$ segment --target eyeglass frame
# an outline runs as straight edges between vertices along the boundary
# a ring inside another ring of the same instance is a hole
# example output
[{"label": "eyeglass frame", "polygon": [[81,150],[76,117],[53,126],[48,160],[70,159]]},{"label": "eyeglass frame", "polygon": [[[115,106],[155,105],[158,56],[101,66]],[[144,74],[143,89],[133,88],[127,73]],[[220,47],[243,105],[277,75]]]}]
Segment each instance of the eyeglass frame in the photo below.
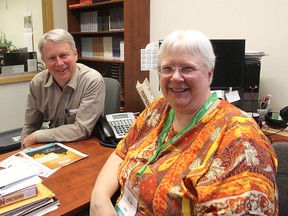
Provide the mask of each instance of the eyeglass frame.
[{"label": "eyeglass frame", "polygon": [[[162,66],[158,66],[157,69],[158,73],[164,76],[172,76],[176,71],[176,70],[183,76],[188,76],[192,74],[194,72],[202,69],[201,67],[197,68],[193,68],[192,66],[189,66],[175,67],[172,65],[166,65]],[[163,68],[169,69],[172,71],[168,73],[163,73]],[[183,69],[188,69],[189,71],[183,73]]]}]

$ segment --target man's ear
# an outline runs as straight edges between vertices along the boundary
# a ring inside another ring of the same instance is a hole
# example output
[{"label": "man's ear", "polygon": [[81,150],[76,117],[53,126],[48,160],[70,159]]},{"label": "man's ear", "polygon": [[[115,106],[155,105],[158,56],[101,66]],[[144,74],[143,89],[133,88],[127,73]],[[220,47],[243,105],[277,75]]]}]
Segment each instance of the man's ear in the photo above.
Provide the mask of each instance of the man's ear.
[{"label": "man's ear", "polygon": [[75,50],[75,54],[76,62],[78,59],[78,53],[76,48]]}]

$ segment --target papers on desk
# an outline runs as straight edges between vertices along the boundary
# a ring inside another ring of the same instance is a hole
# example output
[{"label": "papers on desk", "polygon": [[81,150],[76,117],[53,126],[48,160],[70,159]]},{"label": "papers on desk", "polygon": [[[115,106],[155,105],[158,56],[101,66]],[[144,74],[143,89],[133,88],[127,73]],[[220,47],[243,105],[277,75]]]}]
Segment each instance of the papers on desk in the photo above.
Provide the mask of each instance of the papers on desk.
[{"label": "papers on desk", "polygon": [[18,166],[11,166],[5,169],[0,170],[0,216],[33,215],[42,215],[58,208],[59,202],[54,196],[53,192],[51,191],[42,184],[42,179],[38,177],[36,172],[28,167],[18,164]]},{"label": "papers on desk", "polygon": [[89,156],[74,149],[64,145],[60,143],[51,143],[34,148],[30,148],[20,152],[6,159],[0,163],[0,167],[6,168],[11,167],[24,166],[35,172],[40,176],[44,177],[48,177],[62,167],[68,165]]},{"label": "papers on desk", "polygon": [[11,156],[0,162],[0,167],[5,168],[0,171],[0,215],[3,216],[38,215],[43,215],[58,208],[59,202],[54,196],[54,193],[47,188],[42,184],[42,180],[39,176],[47,177],[62,167],[70,164],[89,156],[60,143],[52,143],[33,148],[26,149]]},{"label": "papers on desk", "polygon": [[42,182],[42,179],[38,177],[36,172],[33,170],[29,169],[29,167],[17,166],[19,167],[10,167],[6,169],[0,170],[0,197],[22,189]]}]

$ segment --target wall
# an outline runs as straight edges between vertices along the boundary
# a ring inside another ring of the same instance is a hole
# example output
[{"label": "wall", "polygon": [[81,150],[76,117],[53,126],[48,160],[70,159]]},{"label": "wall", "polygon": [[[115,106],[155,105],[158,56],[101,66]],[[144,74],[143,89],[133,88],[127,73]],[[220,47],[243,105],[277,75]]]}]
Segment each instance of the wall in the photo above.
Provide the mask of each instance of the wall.
[{"label": "wall", "polygon": [[66,0],[60,0],[62,1],[57,0],[53,0],[53,8],[54,22],[54,26],[55,28],[59,28],[67,30],[67,17]]},{"label": "wall", "polygon": [[11,0],[0,1],[0,31],[4,32],[9,40],[10,39],[17,48],[24,48],[24,30],[23,11],[32,11],[33,36],[34,40],[33,47],[34,45],[34,51],[37,51],[37,45],[39,40],[43,33],[42,7],[41,0],[16,0],[18,1]]},{"label": "wall", "polygon": [[232,0],[180,0],[176,2],[171,0],[151,0],[151,41],[162,39],[173,30],[180,29],[197,29],[205,33],[210,38],[242,38],[246,39],[246,50],[263,51],[269,55],[262,58],[260,89],[260,96],[264,96],[267,94],[272,94],[272,109],[276,111],[288,105],[288,98],[286,94],[288,64],[286,64],[288,54],[287,50],[288,44],[288,28],[286,27],[288,20],[288,12],[287,14],[288,2],[285,0],[277,0],[273,1],[263,0],[244,0],[240,1]]},{"label": "wall", "polygon": [[[285,0],[277,0],[273,1],[263,0],[256,0],[252,1],[246,0],[239,1],[233,0],[180,0],[176,2],[173,0],[151,0],[151,29],[150,31],[151,41],[162,39],[173,30],[193,28],[202,31],[211,38],[246,38],[246,50],[254,50],[266,52],[269,55],[262,58],[261,80],[260,87],[260,95],[263,96],[268,93],[272,95],[272,107],[275,112],[283,107],[288,105],[288,99],[286,92],[288,64],[286,65],[288,41],[288,28],[286,28],[288,20],[288,12],[287,14],[288,2]],[[0,99],[1,103],[0,112],[0,131],[21,127],[23,123],[25,106],[28,89],[28,83],[0,85]],[[66,1],[61,1],[53,0],[54,8],[54,23],[55,27],[67,29],[66,18]],[[1,16],[1,8],[6,6],[1,5],[5,1],[0,1],[0,16]],[[0,29],[2,29],[3,22],[1,20]],[[14,0],[7,0],[9,2]]]},{"label": "wall", "polygon": [[[24,31],[23,12],[28,10],[32,11],[33,36],[34,38],[34,50],[37,51],[37,45],[40,38],[43,34],[42,7],[41,0],[4,0],[0,2],[0,31],[4,32],[9,40],[12,40],[13,44],[18,48],[22,48],[24,45]],[[1,103],[0,110],[0,132],[16,128],[22,127],[24,122],[24,116],[26,104],[26,100],[28,92],[28,82],[24,82],[22,83],[17,83],[0,85],[0,99]]]},{"label": "wall", "polygon": [[17,128],[19,128],[23,127],[24,120],[24,116],[28,91],[28,83],[24,82],[23,83],[19,83],[7,84],[0,85],[0,99],[1,103],[0,110],[0,132]]}]

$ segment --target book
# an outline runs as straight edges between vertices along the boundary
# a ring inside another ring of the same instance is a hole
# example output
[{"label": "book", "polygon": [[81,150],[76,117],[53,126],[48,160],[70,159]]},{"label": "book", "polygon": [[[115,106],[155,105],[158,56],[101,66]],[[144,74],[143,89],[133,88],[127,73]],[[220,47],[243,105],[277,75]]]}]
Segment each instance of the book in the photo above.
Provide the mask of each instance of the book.
[{"label": "book", "polygon": [[92,2],[93,4],[102,2],[111,1],[109,0],[92,0]]},{"label": "book", "polygon": [[[37,171],[31,169],[31,166],[24,166],[28,164],[24,162],[25,159],[19,158],[21,162],[23,162],[23,166],[18,164],[11,165],[7,168],[0,170],[0,197],[3,197],[14,192],[27,188],[42,182],[42,178],[41,180],[37,175]],[[9,161],[5,163],[11,164]],[[14,158],[18,158],[17,156],[14,156]],[[11,158],[10,161],[12,160]]]},{"label": "book", "polygon": [[87,5],[92,4],[92,0],[80,0],[80,5]]},{"label": "book", "polygon": [[93,57],[93,38],[91,37],[81,37],[81,53],[82,57],[86,57],[90,58]]},{"label": "book", "polygon": [[112,41],[112,46],[113,58],[119,58],[120,60],[120,42],[123,41],[123,37],[115,36],[113,36]]},{"label": "book", "polygon": [[0,180],[0,195],[3,195],[2,190],[4,190],[4,189],[14,185],[14,184],[22,181],[29,178],[36,176],[37,174],[36,172],[27,168],[23,167],[8,167],[10,168],[2,169],[0,172],[1,179]]},{"label": "book", "polygon": [[3,196],[0,196],[0,207],[1,207],[12,204],[16,202],[17,202],[33,197],[37,195],[37,186],[35,185],[31,185],[33,186],[27,187],[22,189],[11,193]]},{"label": "book", "polygon": [[89,12],[81,12],[80,15],[80,31],[83,32],[87,32],[91,31],[91,12],[87,11]]},{"label": "book", "polygon": [[42,204],[37,206],[33,208],[27,209],[25,212],[25,216],[35,216],[39,215],[40,216],[45,215],[50,212],[58,208],[59,204],[60,204],[59,200],[55,197],[51,197],[53,198],[47,200],[47,201],[42,203]]},{"label": "book", "polygon": [[112,42],[112,36],[107,36],[103,37],[103,54],[104,58],[111,58],[113,57]]},{"label": "book", "polygon": [[146,77],[142,84],[138,81],[137,80],[136,88],[142,100],[142,101],[146,107],[150,105],[149,104],[155,100],[154,94],[152,93],[149,82],[147,78]]},{"label": "book", "polygon": [[27,211],[30,209],[38,207],[46,203],[51,199],[54,197],[54,193],[42,184],[37,184],[37,192],[38,190],[37,196],[32,197],[28,199],[23,200],[0,208],[0,214],[1,216],[12,215],[19,215],[19,213]]}]

